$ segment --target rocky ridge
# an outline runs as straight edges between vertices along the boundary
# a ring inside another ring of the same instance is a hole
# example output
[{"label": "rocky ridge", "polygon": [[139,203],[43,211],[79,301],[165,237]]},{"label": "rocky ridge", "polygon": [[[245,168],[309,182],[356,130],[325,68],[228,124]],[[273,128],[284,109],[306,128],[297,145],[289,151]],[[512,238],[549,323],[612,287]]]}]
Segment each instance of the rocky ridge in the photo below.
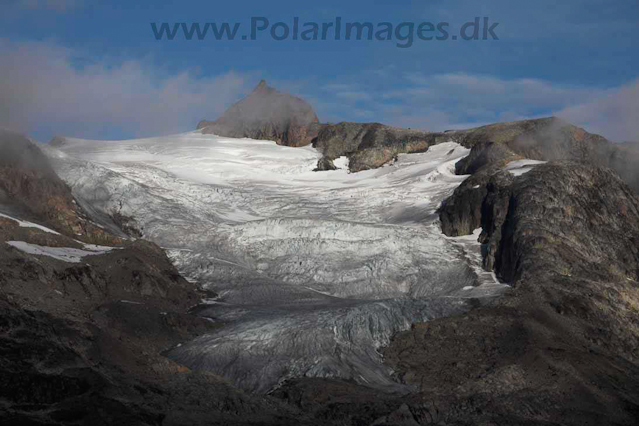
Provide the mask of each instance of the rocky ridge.
[{"label": "rocky ridge", "polygon": [[[204,133],[228,137],[272,140],[282,145],[298,147],[311,144],[322,153],[323,157],[318,162],[317,171],[334,170],[334,160],[343,156],[349,158],[349,171],[354,172],[377,168],[394,161],[399,154],[424,152],[431,146],[439,143],[453,141],[473,150],[469,158],[459,164],[458,174],[472,174],[488,163],[495,164],[499,161],[503,164],[513,159],[524,158],[539,160],[575,160],[612,168],[635,190],[639,192],[639,176],[635,165],[639,157],[639,151],[633,148],[633,144],[615,144],[598,135],[591,134],[558,118],[554,117],[493,124],[472,129],[433,132],[416,129],[404,129],[376,123],[356,123],[348,122],[320,124],[312,106],[302,99],[277,91],[262,80],[250,95],[233,105],[216,121],[201,121],[196,128]],[[63,144],[65,139],[56,137],[51,144]]]},{"label": "rocky ridge", "polygon": [[312,107],[306,101],[288,94],[282,93],[267,85],[266,81],[262,80],[254,90],[245,98],[234,104],[218,119],[212,122],[204,121],[198,123],[197,129],[206,134],[237,138],[246,138],[272,140],[281,145],[294,146],[298,147],[308,145],[317,133],[319,120]]},{"label": "rocky ridge", "polygon": [[395,160],[399,154],[423,152],[430,146],[444,142],[452,141],[472,150],[471,154],[457,165],[457,174],[473,174],[486,166],[503,166],[510,161],[519,159],[548,160],[574,160],[613,169],[635,190],[639,192],[639,175],[636,171],[636,163],[639,158],[639,152],[621,144],[614,144],[601,136],[593,134],[555,117],[494,124],[472,129],[441,132],[432,132],[396,128],[379,124],[343,123],[332,125],[322,125],[312,144],[324,155],[318,166],[318,170],[329,169],[333,160],[342,156],[349,157],[349,170],[353,172],[379,167]]},{"label": "rocky ridge", "polygon": [[639,317],[639,201],[628,186],[611,171],[576,162],[559,161],[537,166],[520,175],[500,170],[490,175],[482,188],[474,185],[477,197],[463,198],[466,191],[454,194],[447,204],[467,204],[466,215],[446,216],[446,208],[442,210],[450,235],[464,234],[475,225],[483,229],[481,240],[486,248],[485,266],[512,285],[512,290],[489,306],[479,307],[465,314],[414,325],[410,331],[398,334],[383,352],[386,362],[395,369],[398,380],[420,388],[415,394],[400,398],[389,395],[372,395],[367,389],[343,382],[301,379],[290,382],[275,395],[319,417],[349,424],[400,425],[496,425],[634,425],[639,417],[639,330],[636,325]]}]

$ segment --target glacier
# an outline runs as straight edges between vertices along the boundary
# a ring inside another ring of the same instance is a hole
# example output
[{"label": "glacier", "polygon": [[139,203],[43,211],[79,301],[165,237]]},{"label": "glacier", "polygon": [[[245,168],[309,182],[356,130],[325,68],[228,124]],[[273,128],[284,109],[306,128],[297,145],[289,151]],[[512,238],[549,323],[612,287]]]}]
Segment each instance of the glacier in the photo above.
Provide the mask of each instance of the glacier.
[{"label": "glacier", "polygon": [[292,148],[265,141],[226,138],[192,132],[179,135],[124,141],[93,141],[69,138],[60,148],[44,148],[60,177],[70,185],[77,200],[105,227],[116,228],[109,220],[115,213],[128,218],[144,237],[161,245],[184,277],[219,295],[194,309],[197,314],[224,324],[218,331],[167,350],[167,356],[193,369],[210,371],[249,391],[268,393],[290,377],[322,377],[339,378],[394,391],[404,390],[384,363],[380,351],[396,333],[409,329],[412,324],[459,313],[500,295],[507,287],[483,269],[478,233],[468,237],[452,238],[442,235],[436,209],[466,177],[455,175],[453,166],[470,151],[453,142],[439,144],[422,153],[399,155],[391,165],[351,174],[346,168],[323,172],[312,172],[321,156],[313,147]]}]

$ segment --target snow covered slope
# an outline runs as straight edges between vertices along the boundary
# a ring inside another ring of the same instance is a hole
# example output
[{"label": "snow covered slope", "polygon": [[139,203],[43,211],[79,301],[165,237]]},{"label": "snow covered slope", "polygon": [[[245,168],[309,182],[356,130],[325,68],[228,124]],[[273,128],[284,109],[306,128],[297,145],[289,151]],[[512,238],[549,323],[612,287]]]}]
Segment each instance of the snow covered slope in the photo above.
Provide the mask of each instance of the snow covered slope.
[{"label": "snow covered slope", "polygon": [[176,136],[126,141],[91,141],[68,139],[61,151],[51,148],[47,151],[59,173],[83,204],[105,216],[117,213],[132,218],[145,237],[165,247],[176,266],[187,277],[220,294],[201,314],[226,323],[219,331],[173,349],[169,356],[191,367],[213,371],[250,390],[264,392],[291,376],[340,377],[375,386],[397,387],[377,351],[396,333],[418,322],[466,310],[470,299],[497,295],[505,288],[481,268],[480,245],[472,238],[449,239],[441,234],[435,209],[465,178],[454,174],[454,164],[469,152],[454,142],[433,146],[427,153],[401,155],[393,165],[353,174],[344,169],[327,172],[312,172],[321,155],[311,147],[289,148],[267,141],[222,138],[195,132]]}]

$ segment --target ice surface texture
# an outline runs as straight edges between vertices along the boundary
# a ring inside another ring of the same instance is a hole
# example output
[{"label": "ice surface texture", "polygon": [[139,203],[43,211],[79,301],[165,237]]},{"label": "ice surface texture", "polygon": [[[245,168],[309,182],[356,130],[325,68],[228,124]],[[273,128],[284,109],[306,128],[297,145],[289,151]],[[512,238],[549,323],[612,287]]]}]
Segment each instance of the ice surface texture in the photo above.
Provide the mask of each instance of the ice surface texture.
[{"label": "ice surface texture", "polygon": [[350,175],[346,169],[313,173],[320,154],[311,147],[289,148],[267,141],[222,138],[195,132],[177,136],[117,142],[68,139],[62,151],[48,150],[58,172],[82,202],[107,215],[118,213],[132,218],[145,237],[163,245],[182,274],[221,295],[200,313],[226,324],[219,331],[174,348],[167,355],[191,368],[208,370],[227,377],[237,385],[251,391],[266,392],[291,377],[338,377],[373,386],[401,389],[377,352],[397,332],[408,329],[412,323],[464,311],[472,298],[491,297],[504,290],[491,274],[481,271],[480,247],[475,238],[450,239],[442,235],[435,209],[466,177],[454,175],[454,164],[469,151],[452,142],[431,147],[427,153],[400,155],[395,164]]}]

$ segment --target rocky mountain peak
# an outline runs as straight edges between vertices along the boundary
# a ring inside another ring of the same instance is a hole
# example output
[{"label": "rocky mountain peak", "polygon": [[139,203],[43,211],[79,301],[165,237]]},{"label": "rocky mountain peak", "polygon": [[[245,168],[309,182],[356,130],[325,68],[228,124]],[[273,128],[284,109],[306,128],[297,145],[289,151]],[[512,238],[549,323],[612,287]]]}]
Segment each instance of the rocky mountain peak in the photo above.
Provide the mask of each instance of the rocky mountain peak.
[{"label": "rocky mountain peak", "polygon": [[310,144],[312,139],[317,135],[319,120],[314,110],[310,104],[301,98],[279,91],[269,86],[265,80],[261,80],[251,94],[231,106],[221,117],[214,121],[203,121],[199,123],[197,128],[206,134],[213,134],[226,137],[245,138],[272,140],[281,145],[294,146],[302,146]]},{"label": "rocky mountain peak", "polygon": [[275,89],[274,89],[267,84],[266,80],[262,79],[252,92],[255,93],[266,93],[275,91]]}]

